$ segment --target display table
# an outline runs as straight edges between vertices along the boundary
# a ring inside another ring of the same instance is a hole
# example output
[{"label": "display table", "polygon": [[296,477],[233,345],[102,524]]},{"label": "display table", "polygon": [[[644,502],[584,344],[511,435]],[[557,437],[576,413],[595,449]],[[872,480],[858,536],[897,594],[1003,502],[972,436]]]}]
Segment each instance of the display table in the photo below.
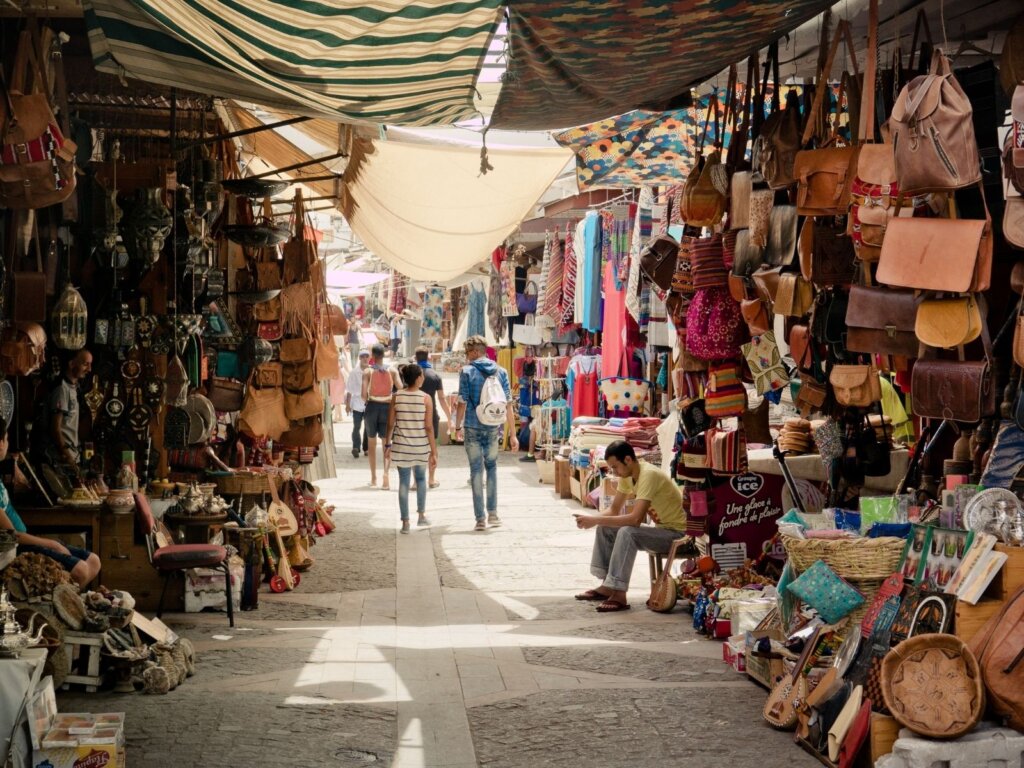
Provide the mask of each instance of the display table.
[{"label": "display table", "polygon": [[49,533],[81,532],[86,534],[86,548],[92,551],[97,551],[99,546],[101,507],[75,507],[65,506],[43,507],[19,507],[17,512],[31,533],[44,536]]},{"label": "display table", "polygon": [[[894,492],[906,474],[910,459],[910,452],[904,448],[891,451],[891,469],[889,474],[883,477],[867,477],[862,495],[881,495]],[[817,482],[826,482],[825,468],[818,454],[786,457],[786,464],[795,479],[801,479]],[[761,474],[781,475],[782,471],[771,448],[749,450],[748,455],[749,471]]]},{"label": "display table", "polygon": [[[18,659],[0,658],[0,765],[7,765],[8,751],[12,753],[13,759],[11,764],[17,768],[30,768],[32,752],[26,704],[34,693],[41,678],[47,655],[46,648],[33,648],[25,650]],[[8,741],[13,732],[13,742],[9,745]]]}]

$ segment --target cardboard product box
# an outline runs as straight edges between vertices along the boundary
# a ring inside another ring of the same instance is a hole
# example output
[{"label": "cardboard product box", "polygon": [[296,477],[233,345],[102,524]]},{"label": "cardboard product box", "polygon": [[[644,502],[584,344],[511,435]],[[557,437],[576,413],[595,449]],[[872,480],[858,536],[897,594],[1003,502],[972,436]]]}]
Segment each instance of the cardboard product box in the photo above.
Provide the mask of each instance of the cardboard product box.
[{"label": "cardboard product box", "polygon": [[41,747],[33,751],[32,768],[126,768],[126,758],[124,728],[124,713],[91,714],[87,713],[67,713],[55,715],[52,726],[42,738]]},{"label": "cardboard product box", "polygon": [[728,664],[737,672],[743,673],[746,672],[746,668],[744,640],[743,636],[730,636],[728,640],[722,644],[723,661]]}]

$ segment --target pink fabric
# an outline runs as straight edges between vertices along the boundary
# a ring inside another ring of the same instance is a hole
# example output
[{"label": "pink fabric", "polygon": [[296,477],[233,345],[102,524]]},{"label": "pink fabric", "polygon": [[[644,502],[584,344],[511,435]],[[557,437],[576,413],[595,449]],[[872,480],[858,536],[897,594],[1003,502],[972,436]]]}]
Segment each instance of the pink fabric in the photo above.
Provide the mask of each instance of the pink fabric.
[{"label": "pink fabric", "polygon": [[605,376],[628,375],[628,371],[623,371],[625,325],[625,288],[616,290],[615,264],[609,261],[604,267],[604,281],[603,286],[604,296],[603,331],[602,340],[603,360],[608,362],[609,370],[603,372]]}]

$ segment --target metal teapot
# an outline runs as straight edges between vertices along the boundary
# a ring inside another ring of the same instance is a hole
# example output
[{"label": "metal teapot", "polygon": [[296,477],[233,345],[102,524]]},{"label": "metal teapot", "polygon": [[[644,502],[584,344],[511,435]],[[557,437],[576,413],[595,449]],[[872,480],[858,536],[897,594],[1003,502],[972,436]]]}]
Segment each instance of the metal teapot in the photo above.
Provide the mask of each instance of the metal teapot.
[{"label": "metal teapot", "polygon": [[0,657],[7,657],[18,658],[24,649],[38,644],[43,638],[44,626],[40,626],[35,636],[24,630],[15,618],[16,608],[10,603],[6,587],[0,587]]},{"label": "metal teapot", "polygon": [[196,482],[192,482],[183,494],[179,495],[178,506],[184,514],[191,515],[196,515],[201,513],[206,505],[206,499]]}]

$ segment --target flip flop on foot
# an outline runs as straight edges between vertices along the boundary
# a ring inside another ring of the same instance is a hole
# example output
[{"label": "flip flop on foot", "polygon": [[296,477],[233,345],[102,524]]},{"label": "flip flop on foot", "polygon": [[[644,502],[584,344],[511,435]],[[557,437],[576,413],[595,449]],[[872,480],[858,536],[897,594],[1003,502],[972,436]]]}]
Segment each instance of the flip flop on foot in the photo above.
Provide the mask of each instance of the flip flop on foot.
[{"label": "flip flop on foot", "polygon": [[428,487],[431,489],[435,489],[439,487],[440,483],[436,481],[435,482],[431,482]]},{"label": "flip flop on foot", "polygon": [[596,607],[596,611],[601,613],[622,611],[630,609],[631,605],[620,602],[619,600],[607,599]]},{"label": "flip flop on foot", "polygon": [[608,595],[603,594],[595,590],[586,590],[585,592],[575,595],[575,599],[581,601],[604,601],[608,599]]}]

